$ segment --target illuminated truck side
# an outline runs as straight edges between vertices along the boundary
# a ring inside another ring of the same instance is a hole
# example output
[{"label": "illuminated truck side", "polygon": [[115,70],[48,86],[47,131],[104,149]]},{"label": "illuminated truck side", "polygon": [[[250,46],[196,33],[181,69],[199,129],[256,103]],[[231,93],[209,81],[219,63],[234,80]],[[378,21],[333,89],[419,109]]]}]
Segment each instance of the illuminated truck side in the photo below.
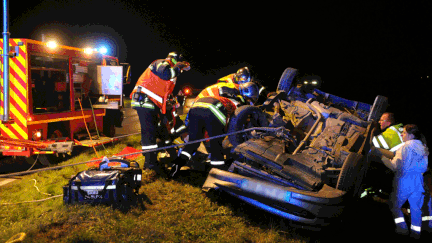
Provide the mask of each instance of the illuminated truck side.
[{"label": "illuminated truck side", "polygon": [[[1,83],[1,100],[0,115],[4,114],[4,99],[8,99],[9,120],[0,122],[1,139],[0,150],[4,156],[30,156],[37,154],[70,152],[72,145],[79,143],[90,132],[95,132],[99,135],[114,136],[115,129],[121,122],[121,109],[123,102],[122,97],[123,71],[129,71],[119,64],[118,59],[85,49],[65,46],[51,46],[43,42],[27,39],[9,39],[10,49],[16,51],[15,57],[9,59],[9,97],[5,98],[3,92],[3,76]],[[108,73],[108,78],[103,79],[103,73]]]}]

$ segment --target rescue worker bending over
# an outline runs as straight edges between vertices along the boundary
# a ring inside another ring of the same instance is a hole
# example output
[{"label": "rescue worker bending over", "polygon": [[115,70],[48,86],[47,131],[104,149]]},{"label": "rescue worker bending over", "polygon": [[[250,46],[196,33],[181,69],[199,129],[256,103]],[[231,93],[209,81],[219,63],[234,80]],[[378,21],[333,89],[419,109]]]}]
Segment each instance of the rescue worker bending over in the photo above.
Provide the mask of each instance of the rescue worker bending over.
[{"label": "rescue worker bending over", "polygon": [[236,102],[240,101],[244,103],[244,99],[243,98],[240,94],[239,87],[234,84],[235,83],[227,82],[219,82],[215,84],[210,86],[209,86],[201,91],[198,95],[194,101],[195,102],[199,99],[205,97],[225,97],[231,99]]},{"label": "rescue worker bending over", "polygon": [[[224,134],[226,126],[230,117],[239,105],[234,99],[221,96],[206,96],[198,99],[192,106],[188,114],[188,124],[189,140],[190,142],[204,138],[205,129],[210,137],[216,136]],[[168,178],[173,178],[177,177],[181,167],[185,165],[192,157],[193,153],[199,148],[199,143],[187,144],[180,153],[180,155],[173,161],[173,165],[169,173]],[[210,140],[210,163],[212,167],[223,169],[227,168],[222,151],[222,142],[224,137],[213,139]],[[251,82],[240,85],[240,94],[251,100],[256,100],[258,97],[258,88],[256,84]]]},{"label": "rescue worker bending over", "polygon": [[197,97],[194,101],[195,103],[199,98],[206,97],[217,97],[221,96],[232,99],[240,101],[244,103],[243,97],[240,94],[239,89],[239,85],[244,83],[251,82],[253,79],[252,74],[248,67],[245,67],[240,69],[235,73],[226,76],[218,80],[216,84],[209,86],[200,92]]},{"label": "rescue worker bending over", "polygon": [[[218,80],[218,83],[233,83],[238,90],[239,86],[239,85],[250,82],[254,82],[257,86],[259,90],[258,93],[259,97],[262,96],[263,100],[260,101],[264,102],[267,98],[267,96],[269,93],[263,85],[257,80],[255,80],[253,73],[248,67],[244,67],[239,69],[236,73],[228,75]],[[255,104],[258,101],[254,101]]]},{"label": "rescue worker bending over", "polygon": [[240,69],[235,73],[231,74],[230,74],[226,76],[219,79],[218,82],[219,83],[233,83],[236,87],[238,89],[240,84],[253,81],[253,76],[251,71],[248,67],[244,67]]},{"label": "rescue worker bending over", "polygon": [[[182,55],[175,52],[168,53],[167,59],[159,59],[152,62],[139,78],[130,96],[132,100],[131,106],[136,110],[139,118],[141,129],[141,140],[142,150],[154,149],[158,147],[156,143],[156,133],[161,116],[167,113],[167,101],[175,86],[177,76],[184,71],[190,70],[190,66],[189,63],[182,61]],[[145,159],[144,168],[154,170],[160,173],[162,168],[158,165],[156,152],[151,152],[149,153],[144,153]]]}]

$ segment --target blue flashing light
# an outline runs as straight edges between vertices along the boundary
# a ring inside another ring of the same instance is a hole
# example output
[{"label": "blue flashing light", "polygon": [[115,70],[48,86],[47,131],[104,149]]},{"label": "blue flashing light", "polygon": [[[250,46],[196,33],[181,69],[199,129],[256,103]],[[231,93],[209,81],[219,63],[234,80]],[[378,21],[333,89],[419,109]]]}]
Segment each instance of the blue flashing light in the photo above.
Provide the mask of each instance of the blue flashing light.
[{"label": "blue flashing light", "polygon": [[108,52],[107,48],[103,47],[102,46],[99,50],[100,53],[104,55]]}]

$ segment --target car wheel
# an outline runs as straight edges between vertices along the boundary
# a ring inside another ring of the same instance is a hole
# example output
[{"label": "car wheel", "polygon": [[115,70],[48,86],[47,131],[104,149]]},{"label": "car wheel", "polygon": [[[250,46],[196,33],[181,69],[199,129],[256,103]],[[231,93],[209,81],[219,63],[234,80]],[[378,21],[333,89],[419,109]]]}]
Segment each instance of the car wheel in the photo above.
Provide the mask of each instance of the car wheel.
[{"label": "car wheel", "polygon": [[283,73],[281,77],[277,87],[277,91],[284,91],[288,94],[291,87],[294,79],[298,72],[297,69],[291,68],[286,68]]},{"label": "car wheel", "polygon": [[[228,127],[228,133],[235,132],[243,130],[254,127],[268,127],[269,123],[264,113],[260,108],[253,106],[246,105],[238,108],[235,112],[233,116],[230,120]],[[246,141],[251,138],[251,131],[244,133],[240,133],[229,135],[229,141],[232,145],[234,147]]]},{"label": "car wheel", "polygon": [[388,98],[380,95],[379,95],[376,97],[367,120],[370,121],[375,120],[373,121],[378,121],[383,113],[384,113],[388,105]]},{"label": "car wheel", "polygon": [[336,189],[351,193],[351,194],[356,195],[359,193],[363,178],[367,168],[367,161],[364,161],[366,157],[361,154],[355,153],[350,153],[345,160],[343,165],[337,182]]}]

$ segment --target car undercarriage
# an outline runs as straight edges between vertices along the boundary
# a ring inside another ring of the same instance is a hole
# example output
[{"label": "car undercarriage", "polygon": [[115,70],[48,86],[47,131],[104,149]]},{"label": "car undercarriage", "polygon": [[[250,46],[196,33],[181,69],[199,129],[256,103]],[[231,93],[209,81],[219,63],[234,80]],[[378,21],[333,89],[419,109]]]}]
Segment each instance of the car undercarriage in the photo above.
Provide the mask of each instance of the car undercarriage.
[{"label": "car undercarriage", "polygon": [[376,125],[376,121],[384,111],[387,105],[387,98],[378,95],[373,105],[347,100],[315,89],[312,99],[307,96],[301,97],[292,95],[291,82],[296,74],[292,68],[287,68],[281,78],[277,91],[270,95],[264,104],[255,106],[243,106],[237,109],[230,121],[228,133],[255,127],[270,127],[279,129],[258,129],[251,132],[228,135],[231,146],[231,155],[234,159],[228,171],[214,169],[210,171],[202,189],[206,191],[214,190],[223,191],[267,211],[301,224],[316,226],[326,226],[338,218],[348,204],[354,199],[359,197],[362,190],[363,180],[370,163],[371,142]]}]

